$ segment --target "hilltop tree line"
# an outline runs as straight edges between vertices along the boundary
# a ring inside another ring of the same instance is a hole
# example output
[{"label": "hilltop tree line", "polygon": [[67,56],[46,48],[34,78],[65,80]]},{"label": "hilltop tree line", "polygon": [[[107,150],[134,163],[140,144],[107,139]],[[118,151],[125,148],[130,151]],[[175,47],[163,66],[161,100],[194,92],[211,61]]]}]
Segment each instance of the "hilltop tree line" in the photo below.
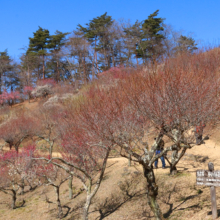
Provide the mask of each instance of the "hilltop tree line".
[{"label": "hilltop tree line", "polygon": [[197,49],[195,41],[193,38],[182,35],[163,23],[165,19],[158,17],[158,10],[149,15],[147,19],[142,21],[137,21],[133,24],[123,21],[118,22],[106,13],[91,20],[85,25],[78,25],[72,33],[64,33],[57,30],[53,35],[46,29],[40,27],[34,32],[32,37],[29,37],[29,44],[18,63],[13,60],[9,55],[7,50],[0,52],[0,95],[5,91],[10,92],[18,91],[22,93],[27,87],[35,86],[37,81],[50,78],[57,82],[65,82],[70,84],[77,88],[81,85],[86,83],[98,77],[98,74],[111,68],[116,66],[133,67],[137,67],[143,64],[157,66],[165,57],[171,57],[180,52],[187,52],[192,53]]}]

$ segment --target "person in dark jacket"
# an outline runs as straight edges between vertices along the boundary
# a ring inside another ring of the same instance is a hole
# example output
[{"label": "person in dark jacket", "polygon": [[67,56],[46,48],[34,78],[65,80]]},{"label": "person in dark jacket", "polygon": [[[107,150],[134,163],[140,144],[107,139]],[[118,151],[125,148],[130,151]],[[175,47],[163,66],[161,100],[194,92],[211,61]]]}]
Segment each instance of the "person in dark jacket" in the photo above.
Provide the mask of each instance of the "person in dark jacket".
[{"label": "person in dark jacket", "polygon": [[[156,155],[160,154],[163,150],[164,148],[164,141],[161,139],[157,147],[156,151]],[[166,167],[165,160],[163,156],[161,156],[160,159],[162,163],[162,168],[164,169]],[[155,168],[158,168],[158,158],[155,162]]]},{"label": "person in dark jacket", "polygon": [[203,131],[205,127],[205,124],[200,123],[200,124],[196,126],[195,131],[196,144],[200,145],[201,144],[203,143],[202,139],[203,141]]}]

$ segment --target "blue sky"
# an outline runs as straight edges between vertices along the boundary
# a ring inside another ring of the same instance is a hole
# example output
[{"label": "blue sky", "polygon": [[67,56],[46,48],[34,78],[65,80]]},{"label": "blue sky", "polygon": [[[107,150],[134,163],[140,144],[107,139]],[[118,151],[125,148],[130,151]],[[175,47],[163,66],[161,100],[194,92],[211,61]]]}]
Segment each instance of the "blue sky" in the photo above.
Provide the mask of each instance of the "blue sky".
[{"label": "blue sky", "polygon": [[193,37],[197,40],[201,40],[203,45],[220,43],[220,0],[131,0],[0,0],[0,51],[7,49],[10,56],[17,60],[19,56],[22,52],[21,48],[27,47],[29,43],[29,39],[38,28],[38,26],[49,30],[52,35],[57,30],[65,32],[70,32],[74,30],[79,23],[83,25],[93,18],[101,15],[106,12],[116,20],[121,18],[130,19],[132,23],[138,20],[145,20],[149,15],[159,8],[159,17],[166,18],[165,23],[173,26],[175,30],[184,30],[186,34],[193,33]]}]

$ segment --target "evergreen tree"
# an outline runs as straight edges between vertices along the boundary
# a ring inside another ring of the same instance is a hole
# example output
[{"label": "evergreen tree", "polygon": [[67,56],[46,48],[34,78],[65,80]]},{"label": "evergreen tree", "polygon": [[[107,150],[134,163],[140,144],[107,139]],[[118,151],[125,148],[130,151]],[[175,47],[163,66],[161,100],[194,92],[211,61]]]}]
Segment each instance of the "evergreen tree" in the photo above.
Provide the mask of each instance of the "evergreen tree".
[{"label": "evergreen tree", "polygon": [[149,15],[147,19],[141,22],[137,20],[134,25],[129,26],[124,28],[125,37],[125,41],[126,47],[129,53],[129,59],[131,54],[135,56],[137,64],[138,66],[138,59],[141,57],[144,63],[149,59],[152,63],[155,63],[158,58],[162,55],[164,51],[163,49],[163,45],[162,41],[165,37],[163,33],[164,29],[162,25],[163,25],[163,18],[157,18],[157,17],[159,10],[156,10],[154,13]]},{"label": "evergreen tree", "polygon": [[34,35],[34,37],[33,38],[29,38],[29,47],[27,53],[33,53],[41,57],[42,57],[43,69],[42,68],[43,75],[43,79],[45,79],[45,56],[47,56],[47,51],[50,46],[50,39],[49,30],[39,27],[37,31],[33,33]]},{"label": "evergreen tree", "polygon": [[6,50],[2,52],[0,52],[0,93],[2,93],[2,87],[5,86],[5,81],[8,81],[7,78],[10,73],[13,69],[13,65],[11,63],[12,61],[8,54],[7,50]]},{"label": "evergreen tree", "polygon": [[155,18],[158,14],[159,10],[157,10],[152,14],[150,14],[146,20],[142,23],[142,31],[141,29],[142,35],[142,39],[141,43],[138,44],[138,54],[140,58],[141,56],[145,62],[147,60],[145,59],[150,59],[154,64],[158,58],[163,54],[163,46],[162,41],[164,38],[163,31],[164,29],[162,25],[164,19],[162,18]]},{"label": "evergreen tree", "polygon": [[12,92],[18,89],[19,89],[20,85],[19,69],[19,65],[16,63],[12,63],[9,71],[6,72],[4,79],[4,86]]},{"label": "evergreen tree", "polygon": [[89,41],[94,48],[95,52],[95,57],[96,69],[99,71],[98,61],[97,52],[101,53],[103,55],[103,59],[100,59],[101,63],[102,61],[101,68],[103,69],[110,68],[110,60],[108,55],[108,50],[110,50],[108,29],[110,28],[113,23],[112,17],[107,15],[107,12],[102,15],[91,20],[89,24],[88,22],[85,27],[79,24],[78,26],[78,30],[82,32],[84,37]]},{"label": "evergreen tree", "polygon": [[181,35],[177,42],[177,46],[174,49],[176,53],[183,52],[187,52],[192,53],[197,49],[199,48],[195,47],[198,45],[196,44],[194,39],[192,37],[188,37]]}]

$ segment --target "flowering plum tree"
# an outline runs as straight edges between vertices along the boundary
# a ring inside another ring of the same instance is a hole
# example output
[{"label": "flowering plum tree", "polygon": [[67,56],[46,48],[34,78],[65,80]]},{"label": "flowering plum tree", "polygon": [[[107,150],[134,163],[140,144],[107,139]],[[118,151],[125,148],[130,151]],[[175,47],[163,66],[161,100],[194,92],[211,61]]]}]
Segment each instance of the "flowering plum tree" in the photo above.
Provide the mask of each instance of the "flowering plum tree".
[{"label": "flowering plum tree", "polygon": [[60,137],[60,133],[58,129],[59,124],[57,118],[62,110],[62,107],[59,105],[51,104],[53,105],[49,105],[45,106],[45,105],[40,106],[40,109],[36,111],[32,112],[32,117],[37,121],[36,126],[32,128],[32,131],[35,137],[37,137],[37,141],[42,140],[47,143],[43,145],[42,145],[48,152],[51,159],[53,153],[55,142],[58,142]]},{"label": "flowering plum tree", "polygon": [[171,161],[168,160],[171,169],[170,170],[171,173],[176,172],[176,165],[183,156],[188,148],[190,148],[196,145],[194,131],[195,127],[201,123],[210,125],[218,121],[219,104],[219,100],[218,96],[219,92],[219,82],[217,72],[217,67],[216,62],[208,65],[202,54],[200,54],[191,56],[187,55],[171,59],[165,63],[164,67],[154,75],[150,73],[141,73],[132,77],[124,84],[120,86],[124,91],[132,104],[144,118],[149,119],[154,125],[157,130],[167,137],[169,141],[173,142],[177,148],[172,155]]},{"label": "flowering plum tree", "polygon": [[39,97],[43,98],[42,97],[46,98],[48,95],[52,94],[52,86],[48,84],[42,86],[38,86],[31,92],[31,96],[32,95],[38,98]]},{"label": "flowering plum tree", "polygon": [[10,150],[14,145],[14,147],[18,152],[19,145],[25,140],[33,136],[33,130],[37,124],[38,122],[34,118],[27,115],[26,116],[25,113],[23,113],[14,117],[10,118],[0,125],[0,138],[2,138],[5,142],[9,144]]},{"label": "flowering plum tree", "polygon": [[35,89],[31,86],[25,86],[23,90],[24,95],[27,95],[28,96],[28,100],[30,104],[31,95],[31,92]]},{"label": "flowering plum tree", "polygon": [[[34,152],[35,148],[33,147],[27,147],[20,152],[18,153],[14,150],[3,153],[1,153],[0,158],[0,172],[1,176],[0,183],[0,191],[11,196],[12,197],[12,201],[11,206],[13,210],[17,207],[16,204],[18,190],[21,189],[22,194],[24,189],[25,183],[27,180],[29,184],[35,182],[36,180],[36,167],[34,163],[33,162],[32,157],[34,156]],[[25,203],[24,199],[22,205]]]},{"label": "flowering plum tree", "polygon": [[3,104],[7,104],[11,106],[13,105],[15,100],[20,98],[20,95],[18,91],[12,92],[14,91],[9,92],[8,93],[5,89],[2,94],[0,96],[0,102],[3,106]]},{"label": "flowering plum tree", "polygon": [[42,97],[46,98],[47,96],[52,94],[53,92],[53,88],[56,84],[56,82],[52,79],[45,79],[43,80],[39,80],[37,83],[36,89],[32,90],[31,95],[33,95],[33,96],[42,98]]},{"label": "flowering plum tree", "polygon": [[40,86],[48,85],[55,86],[57,84],[55,80],[50,78],[48,78],[46,79],[38,80],[37,85]]},{"label": "flowering plum tree", "polygon": [[159,155],[154,156],[154,154],[159,143],[163,136],[160,132],[151,148],[148,143],[143,141],[144,135],[146,132],[150,132],[153,127],[150,122],[150,121],[145,118],[130,104],[128,99],[120,95],[120,92],[117,87],[108,89],[98,88],[91,90],[88,94],[88,103],[80,109],[80,114],[78,117],[81,122],[85,126],[84,130],[86,129],[90,135],[97,138],[101,143],[106,143],[110,146],[119,147],[121,156],[132,159],[134,161],[139,163],[143,168],[145,177],[147,181],[147,188],[149,204],[158,220],[159,219],[163,218],[159,206],[156,201],[156,199],[158,192],[158,188],[153,170],[153,164],[161,155],[169,150],[174,150],[175,144],[168,147]]},{"label": "flowering plum tree", "polygon": [[58,217],[61,218],[63,217],[63,212],[61,203],[60,198],[60,188],[62,184],[70,178],[70,175],[69,175],[57,166],[53,165],[54,164],[49,164],[45,161],[44,160],[38,161],[39,157],[36,157],[34,160],[38,162],[38,165],[37,174],[41,180],[42,184],[44,184],[48,186],[52,186],[54,189],[56,196],[56,203],[58,210]]},{"label": "flowering plum tree", "polygon": [[[86,200],[84,206],[83,219],[88,219],[88,213],[91,202],[97,192],[99,188],[104,175],[105,170],[107,161],[111,148],[110,142],[105,141],[95,134],[99,132],[93,132],[88,125],[89,122],[87,116],[80,109],[88,109],[87,113],[90,115],[96,114],[97,109],[93,108],[89,103],[85,104],[80,101],[75,105],[67,105],[63,112],[60,113],[57,118],[57,122],[59,123],[60,137],[62,141],[62,146],[61,157],[40,158],[62,169],[70,175],[79,179],[81,182],[87,194]],[[98,124],[95,129],[101,129]],[[98,108],[98,103],[96,103],[96,104]]]}]

